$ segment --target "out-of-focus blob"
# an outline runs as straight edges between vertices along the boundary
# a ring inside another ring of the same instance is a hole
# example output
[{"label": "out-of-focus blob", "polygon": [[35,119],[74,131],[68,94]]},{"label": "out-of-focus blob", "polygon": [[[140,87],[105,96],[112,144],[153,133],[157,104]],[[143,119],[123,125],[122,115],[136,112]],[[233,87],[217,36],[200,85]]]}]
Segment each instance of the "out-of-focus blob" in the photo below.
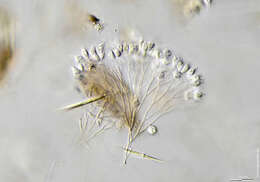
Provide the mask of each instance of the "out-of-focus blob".
[{"label": "out-of-focus blob", "polygon": [[1,7],[0,8],[0,82],[1,84],[4,80],[9,70],[11,62],[12,62],[14,56],[15,44],[15,23],[13,18],[12,18],[7,10]]},{"label": "out-of-focus blob", "polygon": [[212,3],[212,0],[172,0],[174,5],[175,12],[179,13],[180,14],[186,18],[190,18],[193,17],[201,12],[204,8],[208,8]]}]

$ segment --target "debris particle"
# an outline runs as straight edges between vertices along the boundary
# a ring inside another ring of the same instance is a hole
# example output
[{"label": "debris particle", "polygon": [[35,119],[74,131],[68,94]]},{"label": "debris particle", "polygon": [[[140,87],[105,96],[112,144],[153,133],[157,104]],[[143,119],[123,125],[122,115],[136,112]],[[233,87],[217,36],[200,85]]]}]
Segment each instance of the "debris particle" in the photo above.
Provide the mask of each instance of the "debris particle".
[{"label": "debris particle", "polygon": [[103,30],[103,26],[101,22],[100,23],[100,19],[95,16],[91,14],[89,14],[88,17],[89,22],[92,23],[96,30],[99,31]]}]

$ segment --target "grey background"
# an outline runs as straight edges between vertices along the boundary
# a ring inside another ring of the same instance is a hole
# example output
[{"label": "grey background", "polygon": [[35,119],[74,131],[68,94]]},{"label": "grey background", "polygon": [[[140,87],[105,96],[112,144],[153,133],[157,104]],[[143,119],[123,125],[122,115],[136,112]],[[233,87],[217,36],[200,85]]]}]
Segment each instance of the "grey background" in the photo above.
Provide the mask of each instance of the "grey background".
[{"label": "grey background", "polygon": [[[78,120],[84,111],[84,108],[69,112],[59,112],[55,110],[63,105],[81,99],[81,95],[76,92],[70,71],[70,67],[73,56],[79,53],[80,48],[95,42],[98,36],[92,36],[91,30],[84,30],[77,28],[78,22],[68,21],[66,7],[67,1],[7,1],[1,0],[0,4],[8,7],[17,20],[17,53],[15,59],[15,63],[9,73],[7,81],[0,91],[0,181],[6,182],[21,181],[45,181],[52,182],[79,181],[201,181],[226,182],[233,178],[247,176],[257,181],[256,174],[256,151],[260,146],[259,77],[260,59],[260,0],[215,0],[211,8],[203,10],[199,15],[186,20],[180,13],[176,13],[176,8],[170,0],[161,1],[145,0],[140,1],[128,0],[92,0],[78,1],[79,7],[98,16],[108,25],[117,25],[121,28],[130,27],[137,30],[148,40],[153,40],[158,44],[172,48],[187,61],[197,65],[205,80],[204,89],[206,96],[201,103],[195,106],[177,110],[160,119],[157,125],[160,132],[155,136],[145,135],[135,143],[135,148],[162,158],[166,162],[160,163],[131,157],[126,166],[122,164],[123,158],[123,153],[120,147],[126,143],[127,131],[112,129],[96,138],[87,149],[80,147],[74,143],[79,134],[78,127]],[[103,39],[111,39],[108,34]]]}]

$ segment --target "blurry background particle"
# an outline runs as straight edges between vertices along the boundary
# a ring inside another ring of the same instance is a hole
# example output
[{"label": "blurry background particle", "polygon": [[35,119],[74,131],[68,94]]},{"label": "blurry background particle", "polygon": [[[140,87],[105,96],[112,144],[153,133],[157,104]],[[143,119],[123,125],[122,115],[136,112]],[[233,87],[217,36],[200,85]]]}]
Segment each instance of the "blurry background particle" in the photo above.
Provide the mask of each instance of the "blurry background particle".
[{"label": "blurry background particle", "polygon": [[186,18],[190,18],[200,13],[203,9],[204,8],[206,8],[210,6],[212,2],[211,0],[173,0],[174,12],[179,12],[177,13],[181,15],[179,16],[182,16]]},{"label": "blurry background particle", "polygon": [[192,16],[199,13],[201,10],[203,6],[202,2],[199,0],[192,0],[188,1],[186,4],[185,2],[184,9],[184,15],[186,16],[190,16],[190,15]]},{"label": "blurry background particle", "polygon": [[14,21],[10,16],[10,14],[4,8],[0,7],[0,83],[3,81],[8,71],[14,54],[15,43]]}]

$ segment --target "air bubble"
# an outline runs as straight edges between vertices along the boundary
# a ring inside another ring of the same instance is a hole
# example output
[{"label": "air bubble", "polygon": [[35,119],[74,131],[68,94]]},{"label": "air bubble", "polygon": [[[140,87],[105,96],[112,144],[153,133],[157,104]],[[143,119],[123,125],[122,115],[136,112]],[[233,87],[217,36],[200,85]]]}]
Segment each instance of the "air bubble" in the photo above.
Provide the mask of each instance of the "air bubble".
[{"label": "air bubble", "polygon": [[153,135],[157,133],[158,131],[157,127],[155,125],[151,125],[147,128],[147,132],[151,135]]}]

